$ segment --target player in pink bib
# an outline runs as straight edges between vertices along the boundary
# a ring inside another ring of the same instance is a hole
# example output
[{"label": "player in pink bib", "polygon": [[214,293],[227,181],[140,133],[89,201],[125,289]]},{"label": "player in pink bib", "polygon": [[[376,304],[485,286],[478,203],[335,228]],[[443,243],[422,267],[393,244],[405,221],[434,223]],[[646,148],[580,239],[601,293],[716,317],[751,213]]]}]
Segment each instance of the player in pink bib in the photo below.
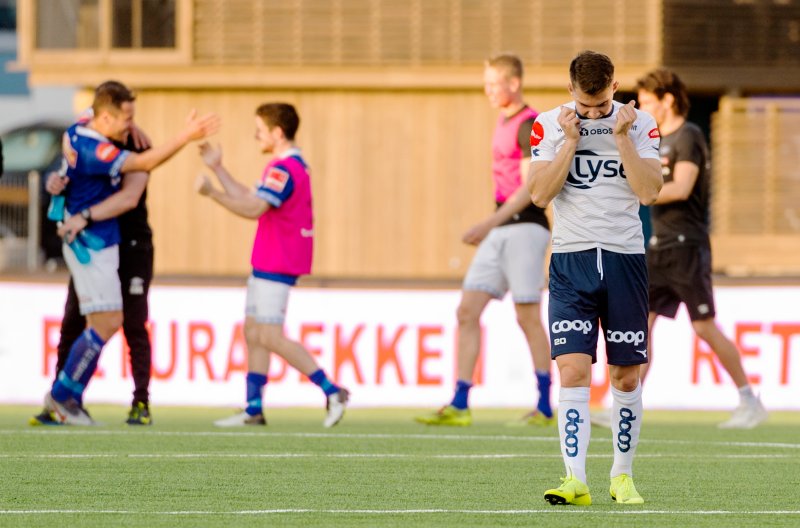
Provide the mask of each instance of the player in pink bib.
[{"label": "player in pink bib", "polygon": [[484,69],[484,87],[489,103],[500,111],[492,140],[492,176],[495,188],[495,210],[465,232],[462,238],[464,243],[478,247],[463,282],[461,300],[457,310],[458,330],[456,387],[451,402],[435,412],[416,417],[418,422],[428,425],[465,426],[473,423],[468,399],[481,350],[481,315],[492,299],[502,299],[510,290],[514,304],[518,323],[527,343],[539,392],[536,408],[513,424],[543,426],[554,424],[553,411],[550,405],[550,354],[547,335],[541,321],[540,304],[544,282],[544,263],[550,236],[548,220],[544,210],[532,204],[525,183],[531,156],[529,149],[532,126],[538,114],[524,103],[522,87],[523,67],[521,59],[515,55],[501,54],[487,60]]},{"label": "player in pink bib", "polygon": [[332,382],[301,343],[289,339],[284,335],[283,327],[290,289],[301,275],[310,274],[313,249],[313,220],[311,187],[308,167],[294,141],[300,119],[294,107],[285,103],[266,103],[256,110],[256,139],[261,152],[275,155],[264,170],[254,191],[234,179],[222,164],[222,150],[205,143],[200,146],[200,154],[205,164],[213,170],[223,190],[216,189],[205,175],[198,176],[197,189],[201,195],[208,196],[234,214],[258,221],[251,259],[252,273],[248,280],[245,328],[245,337],[248,348],[248,371],[246,379],[246,408],[241,414],[215,421],[215,425],[222,427],[253,425],[266,425],[262,402],[264,388],[267,384],[271,353],[275,352],[322,389],[327,399],[327,414],[323,423],[326,428],[335,425],[342,419],[349,397],[348,391]]}]

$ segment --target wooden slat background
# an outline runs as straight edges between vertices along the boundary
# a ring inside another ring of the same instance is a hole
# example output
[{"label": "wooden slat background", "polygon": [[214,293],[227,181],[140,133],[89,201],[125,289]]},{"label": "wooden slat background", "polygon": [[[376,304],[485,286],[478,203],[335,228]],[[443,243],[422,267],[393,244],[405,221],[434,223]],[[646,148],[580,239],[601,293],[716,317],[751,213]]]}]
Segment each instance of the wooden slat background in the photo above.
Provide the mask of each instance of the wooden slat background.
[{"label": "wooden slat background", "polygon": [[[136,119],[158,144],[177,132],[184,116],[193,108],[216,111],[224,117],[223,132],[212,140],[222,145],[225,165],[242,182],[256,182],[268,158],[257,153],[254,140],[254,110],[261,102],[277,100],[295,103],[302,117],[298,140],[311,166],[316,226],[315,275],[337,277],[394,278],[456,278],[464,274],[473,250],[460,242],[461,235],[469,226],[491,212],[494,206],[490,169],[490,140],[497,113],[489,107],[479,87],[472,91],[449,92],[377,91],[362,93],[331,91],[273,92],[231,91],[186,92],[147,90],[139,92]],[[157,272],[168,274],[241,274],[249,270],[249,257],[255,222],[239,219],[192,192],[193,179],[203,168],[192,145],[153,174],[148,201],[155,234]],[[565,92],[533,94],[529,102],[539,108],[550,108],[567,100]],[[480,82],[481,69],[476,69],[476,85]]]},{"label": "wooden slat background", "polygon": [[535,66],[568,63],[577,51],[588,48],[608,52],[619,66],[657,63],[660,59],[661,2],[657,0],[294,0],[268,1],[236,0],[194,0],[195,27],[194,36],[194,64],[230,64],[314,66],[350,66],[361,65],[384,66],[449,66],[479,63],[491,52],[513,50]]},{"label": "wooden slat background", "polygon": [[712,216],[715,268],[730,274],[800,274],[800,98],[740,98],[724,97],[712,121],[713,161]]}]

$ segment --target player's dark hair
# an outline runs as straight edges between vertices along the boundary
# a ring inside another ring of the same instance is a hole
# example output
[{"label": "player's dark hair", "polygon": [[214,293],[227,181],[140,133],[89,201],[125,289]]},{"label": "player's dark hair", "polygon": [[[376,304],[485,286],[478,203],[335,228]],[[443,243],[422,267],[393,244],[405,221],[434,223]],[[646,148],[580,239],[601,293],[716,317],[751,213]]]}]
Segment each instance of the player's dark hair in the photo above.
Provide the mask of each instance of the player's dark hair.
[{"label": "player's dark hair", "polygon": [[613,83],[614,77],[614,65],[608,56],[594,51],[586,50],[577,55],[572,61],[569,68],[570,80],[574,87],[578,88],[587,95],[596,95],[609,87]]},{"label": "player's dark hair", "polygon": [[100,110],[106,108],[112,108],[116,110],[120,110],[123,103],[135,101],[136,95],[122,83],[113,80],[109,80],[96,87],[92,107],[94,115],[98,115]]},{"label": "player's dark hair", "polygon": [[258,107],[255,114],[262,119],[268,128],[279,127],[281,128],[287,140],[293,141],[296,133],[299,127],[300,120],[295,108],[291,104],[285,103],[265,103]]},{"label": "player's dark hair", "polygon": [[516,55],[509,53],[501,53],[488,58],[485,62],[485,66],[504,70],[508,78],[517,78],[522,79],[523,75],[523,64],[521,59]]},{"label": "player's dark hair", "polygon": [[690,104],[687,90],[684,84],[677,74],[667,69],[661,68],[652,71],[637,80],[636,89],[652,93],[661,101],[668,92],[674,97],[673,110],[679,115],[685,117],[689,114]]}]

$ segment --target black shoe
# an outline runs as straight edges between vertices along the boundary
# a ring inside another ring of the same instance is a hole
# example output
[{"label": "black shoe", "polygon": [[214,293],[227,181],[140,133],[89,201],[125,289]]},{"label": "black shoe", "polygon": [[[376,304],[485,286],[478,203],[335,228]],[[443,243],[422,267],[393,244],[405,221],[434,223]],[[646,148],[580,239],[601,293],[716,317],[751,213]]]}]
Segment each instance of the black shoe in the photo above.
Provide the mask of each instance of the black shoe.
[{"label": "black shoe", "polygon": [[40,413],[30,418],[28,422],[30,426],[57,426],[62,424],[57,420],[52,411],[47,409],[43,409]]},{"label": "black shoe", "polygon": [[150,415],[148,404],[141,402],[136,402],[131,406],[126,423],[130,425],[152,425],[152,419]]}]

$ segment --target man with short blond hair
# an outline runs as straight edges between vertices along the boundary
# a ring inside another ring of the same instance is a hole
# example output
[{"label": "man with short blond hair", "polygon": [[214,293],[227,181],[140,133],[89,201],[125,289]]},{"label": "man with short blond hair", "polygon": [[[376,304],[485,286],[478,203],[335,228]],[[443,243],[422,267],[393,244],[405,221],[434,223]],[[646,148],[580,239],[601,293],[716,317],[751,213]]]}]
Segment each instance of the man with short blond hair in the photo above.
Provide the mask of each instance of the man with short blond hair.
[{"label": "man with short blond hair", "polygon": [[528,172],[531,129],[537,113],[524,102],[522,88],[523,63],[516,55],[503,54],[487,59],[484,71],[484,90],[492,106],[500,110],[492,142],[492,173],[495,189],[495,211],[465,233],[462,242],[479,246],[463,282],[461,301],[457,310],[458,325],[457,380],[452,402],[434,413],[416,418],[418,422],[430,425],[469,425],[473,422],[467,401],[480,351],[481,337],[480,317],[491,299],[502,299],[510,289],[512,295],[518,323],[524,335],[532,360],[539,393],[536,408],[521,419],[518,424],[546,426],[553,423],[553,413],[550,403],[550,363],[547,336],[541,321],[540,309],[541,293],[544,286],[544,263],[549,237],[549,223],[543,209],[531,204],[524,182]]}]

